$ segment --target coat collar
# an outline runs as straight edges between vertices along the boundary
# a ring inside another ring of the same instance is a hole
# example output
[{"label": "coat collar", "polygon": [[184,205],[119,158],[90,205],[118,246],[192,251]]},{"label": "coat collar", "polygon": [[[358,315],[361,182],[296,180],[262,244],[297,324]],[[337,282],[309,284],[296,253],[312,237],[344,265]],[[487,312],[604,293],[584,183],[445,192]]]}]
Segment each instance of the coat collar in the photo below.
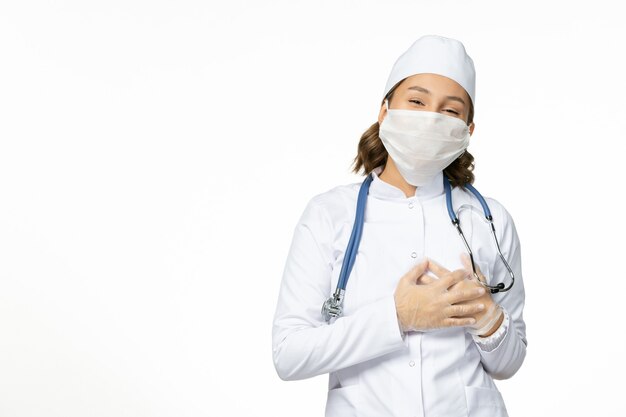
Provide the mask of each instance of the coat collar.
[{"label": "coat collar", "polygon": [[432,179],[430,182],[422,186],[416,187],[415,194],[414,196],[407,198],[403,191],[395,186],[380,179],[379,175],[383,169],[382,165],[373,169],[372,172],[373,179],[369,190],[369,194],[377,198],[387,200],[400,200],[405,201],[409,199],[427,200],[444,194],[443,177],[443,171],[439,171]]}]

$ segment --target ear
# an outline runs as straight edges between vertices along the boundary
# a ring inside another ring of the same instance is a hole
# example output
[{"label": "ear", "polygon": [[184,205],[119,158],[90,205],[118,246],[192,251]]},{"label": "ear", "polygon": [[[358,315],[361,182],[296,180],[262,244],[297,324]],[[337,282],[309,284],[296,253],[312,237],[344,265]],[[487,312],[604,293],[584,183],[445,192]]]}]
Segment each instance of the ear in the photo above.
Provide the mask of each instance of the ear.
[{"label": "ear", "polygon": [[381,124],[386,114],[387,111],[384,100],[383,103],[381,105],[381,109],[380,109],[378,117],[378,121],[379,125]]},{"label": "ear", "polygon": [[471,122],[469,126],[469,130],[470,136],[472,135],[474,130],[475,126],[474,122]]}]

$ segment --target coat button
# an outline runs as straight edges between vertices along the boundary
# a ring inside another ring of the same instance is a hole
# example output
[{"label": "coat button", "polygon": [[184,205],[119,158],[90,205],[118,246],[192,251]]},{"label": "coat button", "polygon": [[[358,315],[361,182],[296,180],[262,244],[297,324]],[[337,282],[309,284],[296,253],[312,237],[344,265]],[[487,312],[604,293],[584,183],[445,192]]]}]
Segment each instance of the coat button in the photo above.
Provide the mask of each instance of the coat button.
[{"label": "coat button", "polygon": [[411,255],[412,258],[416,258],[417,256],[416,252],[412,252]]},{"label": "coat button", "polygon": [[409,363],[409,366],[412,367],[416,364],[415,363],[412,359]]},{"label": "coat button", "polygon": [[412,202],[411,201],[408,205],[409,209],[412,209],[414,207],[414,203]]}]

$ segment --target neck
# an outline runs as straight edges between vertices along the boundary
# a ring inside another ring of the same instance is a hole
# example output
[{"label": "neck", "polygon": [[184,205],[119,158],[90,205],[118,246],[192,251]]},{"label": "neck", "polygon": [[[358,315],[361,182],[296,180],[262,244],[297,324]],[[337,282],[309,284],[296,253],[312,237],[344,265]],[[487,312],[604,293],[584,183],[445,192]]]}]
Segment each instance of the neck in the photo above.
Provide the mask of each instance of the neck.
[{"label": "neck", "polygon": [[398,188],[403,191],[407,198],[415,196],[416,187],[406,182],[406,180],[401,175],[392,159],[388,157],[384,168],[382,172],[380,173],[379,178],[384,181]]}]

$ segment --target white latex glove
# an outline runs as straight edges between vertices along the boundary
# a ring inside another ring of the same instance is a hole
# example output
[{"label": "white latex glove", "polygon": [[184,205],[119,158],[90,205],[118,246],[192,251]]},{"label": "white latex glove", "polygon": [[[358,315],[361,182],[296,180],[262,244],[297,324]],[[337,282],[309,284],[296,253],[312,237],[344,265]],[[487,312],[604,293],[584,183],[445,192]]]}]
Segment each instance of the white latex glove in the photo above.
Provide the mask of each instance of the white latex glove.
[{"label": "white latex glove", "polygon": [[[485,290],[482,286],[467,288],[450,288],[463,281],[470,275],[466,269],[459,269],[452,272],[441,272],[439,281],[428,277],[426,273],[430,263],[430,259],[426,258],[416,265],[399,280],[394,295],[399,324],[403,332],[419,330],[433,329],[445,327],[474,325],[475,319],[471,317],[461,317],[475,314],[483,310],[477,303],[466,304],[462,301],[474,300],[485,295]],[[424,277],[428,279],[428,283],[422,282]]]},{"label": "white latex glove", "polygon": [[[466,325],[468,333],[481,336],[488,334],[501,317],[503,313],[500,305],[494,302],[489,291],[486,289],[485,294],[470,301],[457,303],[463,305],[483,304],[486,308],[472,315],[477,320],[473,323]],[[467,253],[461,253],[461,259],[465,270],[469,275],[467,279],[455,283],[450,289],[465,290],[469,290],[475,288],[485,288],[474,278],[472,270],[471,261]],[[451,272],[430,259],[429,268],[437,277],[444,277]],[[485,280],[484,276],[476,264],[476,272],[483,281]],[[434,279],[426,276],[421,280],[428,282]]]}]

